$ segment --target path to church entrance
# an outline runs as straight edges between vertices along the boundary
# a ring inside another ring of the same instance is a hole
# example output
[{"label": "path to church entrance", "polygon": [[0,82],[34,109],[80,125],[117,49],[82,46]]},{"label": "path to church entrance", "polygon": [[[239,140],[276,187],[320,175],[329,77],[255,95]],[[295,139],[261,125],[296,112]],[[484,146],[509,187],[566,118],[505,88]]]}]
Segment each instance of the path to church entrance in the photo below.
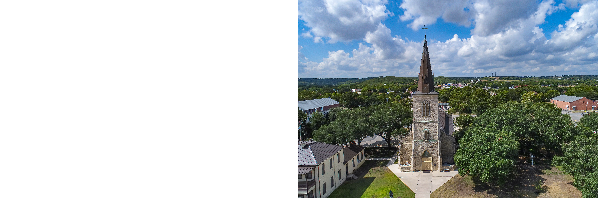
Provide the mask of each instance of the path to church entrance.
[{"label": "path to church entrance", "polygon": [[406,184],[415,194],[415,198],[429,198],[431,193],[433,192],[449,180],[458,173],[457,171],[445,172],[434,171],[427,173],[421,171],[417,172],[400,172],[398,164],[393,164],[387,167],[396,175],[400,178],[402,182]]}]

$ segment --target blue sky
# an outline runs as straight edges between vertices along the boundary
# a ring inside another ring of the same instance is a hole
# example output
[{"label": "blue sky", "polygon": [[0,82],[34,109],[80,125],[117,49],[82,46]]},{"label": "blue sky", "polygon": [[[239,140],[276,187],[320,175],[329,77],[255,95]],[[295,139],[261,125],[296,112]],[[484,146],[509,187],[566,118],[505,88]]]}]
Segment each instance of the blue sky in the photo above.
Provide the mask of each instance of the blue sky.
[{"label": "blue sky", "polygon": [[421,28],[426,24],[432,69],[436,76],[486,76],[495,71],[500,75],[529,75],[533,76],[573,74],[598,74],[598,0],[530,0],[410,0],[400,1],[366,0],[299,0],[298,21],[298,77],[348,77],[393,76],[417,76],[423,43],[424,32]]}]

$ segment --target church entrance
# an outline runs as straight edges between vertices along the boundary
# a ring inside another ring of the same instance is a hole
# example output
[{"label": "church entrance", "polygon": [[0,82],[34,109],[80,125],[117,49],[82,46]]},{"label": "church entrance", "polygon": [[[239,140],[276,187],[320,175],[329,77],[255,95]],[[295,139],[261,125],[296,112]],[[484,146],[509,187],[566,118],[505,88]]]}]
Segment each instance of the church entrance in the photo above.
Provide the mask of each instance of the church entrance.
[{"label": "church entrance", "polygon": [[422,158],[421,169],[423,171],[431,171],[432,169],[432,158],[427,149],[423,154],[421,160]]}]

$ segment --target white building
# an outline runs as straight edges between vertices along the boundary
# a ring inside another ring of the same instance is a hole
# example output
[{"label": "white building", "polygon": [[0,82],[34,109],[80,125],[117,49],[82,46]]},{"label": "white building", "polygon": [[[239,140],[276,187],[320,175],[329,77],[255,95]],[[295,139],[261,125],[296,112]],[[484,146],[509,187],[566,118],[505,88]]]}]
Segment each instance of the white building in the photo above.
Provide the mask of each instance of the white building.
[{"label": "white building", "polygon": [[365,160],[363,148],[357,145],[352,144],[345,146],[334,145],[318,142],[299,142],[298,149],[298,198],[326,198],[339,186],[347,179],[347,175],[352,174],[354,170],[361,166]]}]

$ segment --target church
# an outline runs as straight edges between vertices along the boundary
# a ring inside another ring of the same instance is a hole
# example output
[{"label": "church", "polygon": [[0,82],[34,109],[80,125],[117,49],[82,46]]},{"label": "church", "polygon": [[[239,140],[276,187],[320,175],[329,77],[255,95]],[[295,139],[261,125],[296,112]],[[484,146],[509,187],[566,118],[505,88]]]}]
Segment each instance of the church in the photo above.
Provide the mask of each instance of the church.
[{"label": "church", "polygon": [[454,164],[453,156],[456,149],[456,144],[455,139],[452,135],[453,129],[453,122],[452,115],[447,112],[439,105],[438,94],[434,89],[434,76],[432,72],[428,49],[426,36],[425,36],[419,75],[418,76],[418,90],[412,94],[413,121],[410,134],[401,140],[400,153],[400,162],[402,171],[436,171],[443,170],[443,165]]}]

